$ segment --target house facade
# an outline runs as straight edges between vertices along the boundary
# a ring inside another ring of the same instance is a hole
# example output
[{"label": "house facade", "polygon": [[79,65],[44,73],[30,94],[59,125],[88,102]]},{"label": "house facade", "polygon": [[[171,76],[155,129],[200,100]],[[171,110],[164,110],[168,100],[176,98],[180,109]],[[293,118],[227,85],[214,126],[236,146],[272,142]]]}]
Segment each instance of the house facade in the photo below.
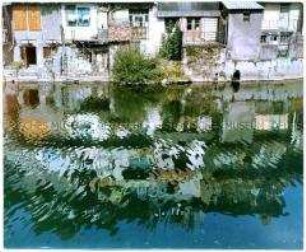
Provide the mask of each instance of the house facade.
[{"label": "house facade", "polygon": [[[241,71],[250,71],[250,66],[242,67],[241,63],[274,61],[282,57],[288,59],[301,59],[303,50],[302,29],[303,5],[299,3],[279,3],[244,1],[193,2],[179,2],[148,1],[131,3],[112,1],[104,1],[83,3],[75,2],[53,4],[23,3],[13,3],[6,7],[6,23],[6,37],[11,37],[12,58],[9,62],[22,62],[23,66],[27,70],[26,74],[32,71],[40,78],[44,76],[54,77],[63,76],[67,77],[94,76],[107,79],[112,68],[116,52],[121,47],[132,45],[138,48],[141,52],[150,57],[157,55],[169,28],[173,23],[178,24],[183,35],[182,42],[183,52],[191,48],[204,48],[213,47],[218,49],[215,65],[212,69],[210,78],[218,72],[224,72],[226,76],[230,76],[240,63]],[[205,60],[198,65],[205,65]],[[255,65],[253,72],[258,70]],[[186,52],[183,56],[183,63]]]},{"label": "house facade", "polygon": [[302,37],[303,21],[303,7],[302,3],[285,3],[287,2],[279,3],[261,3],[264,7],[264,14],[261,28],[261,32],[262,32],[260,41],[261,43],[261,53],[260,58],[264,60],[267,59],[274,59],[280,56],[288,56],[292,58],[303,58],[303,49],[302,51],[303,43]]},{"label": "house facade", "polygon": [[228,57],[234,60],[255,60],[258,58],[260,51],[260,46],[261,26],[264,8],[256,2],[247,1],[243,2],[231,2],[223,1],[223,14],[226,20],[227,31],[228,35],[227,40],[227,49]]},{"label": "house facade", "polygon": [[24,3],[20,4],[12,4],[12,26],[14,41],[14,61],[22,61],[25,67],[34,66],[42,66],[45,58],[51,57],[53,53],[61,43],[61,26],[60,19],[61,21],[60,5],[56,4],[37,4]]},{"label": "house facade", "polygon": [[158,11],[157,15],[164,23],[165,28],[172,23],[178,23],[181,30],[183,34],[183,46],[199,46],[204,45],[208,43],[212,43],[216,42],[225,43],[224,34],[225,33],[221,32],[225,30],[221,28],[223,26],[221,18],[220,3],[218,2],[162,2],[158,4]]}]

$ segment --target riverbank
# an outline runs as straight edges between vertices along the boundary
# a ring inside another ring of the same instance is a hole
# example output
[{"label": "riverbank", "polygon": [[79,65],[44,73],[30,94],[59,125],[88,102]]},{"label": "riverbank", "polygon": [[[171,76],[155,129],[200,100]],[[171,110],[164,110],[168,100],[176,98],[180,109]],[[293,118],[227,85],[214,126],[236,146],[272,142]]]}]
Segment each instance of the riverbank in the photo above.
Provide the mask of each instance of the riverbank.
[{"label": "riverbank", "polygon": [[[88,83],[97,84],[106,84],[110,83],[110,79],[102,76],[88,76],[84,77],[72,78],[64,77],[60,77],[53,79],[42,79],[27,77],[18,78],[10,77],[8,78],[4,77],[3,80],[4,84],[6,82],[27,83],[51,82],[66,84],[90,84]],[[296,76],[295,78],[291,77],[285,78],[261,79],[256,79],[242,80],[240,81],[241,85],[250,85],[281,84],[290,82],[303,81],[303,76]],[[221,86],[226,85],[232,82],[229,80],[218,80],[196,81],[177,80],[179,81],[169,83],[162,86],[181,86],[194,85],[217,86],[215,85]]]}]

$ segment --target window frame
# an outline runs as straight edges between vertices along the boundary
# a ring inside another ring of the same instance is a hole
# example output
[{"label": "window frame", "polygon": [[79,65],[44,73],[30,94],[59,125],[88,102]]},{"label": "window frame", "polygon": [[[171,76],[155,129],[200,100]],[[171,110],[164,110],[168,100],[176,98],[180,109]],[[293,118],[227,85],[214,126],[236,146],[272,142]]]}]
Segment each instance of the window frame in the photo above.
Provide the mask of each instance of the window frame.
[{"label": "window frame", "polygon": [[[66,23],[68,27],[88,27],[91,25],[91,21],[90,16],[91,7],[87,5],[70,4],[65,6],[66,22]],[[86,14],[84,14],[89,16],[88,20],[88,24],[82,24],[81,19],[80,11],[81,9],[85,9],[89,12]],[[75,17],[75,21],[73,21],[69,20],[69,15],[74,15]],[[73,22],[75,22],[75,24],[70,24]]]},{"label": "window frame", "polygon": [[201,28],[201,17],[187,17],[187,28],[186,26],[187,31],[193,31],[200,30]]},{"label": "window frame", "polygon": [[[149,13],[143,12],[139,12],[139,13],[132,11],[134,12],[130,12],[129,10],[129,16],[130,26],[133,27],[148,27],[149,23]],[[136,25],[137,21],[136,23],[136,18],[141,18],[142,20],[142,22],[139,22],[143,25]]]},{"label": "window frame", "polygon": [[249,11],[244,11],[243,14],[243,22],[250,22],[251,18],[251,12]]}]

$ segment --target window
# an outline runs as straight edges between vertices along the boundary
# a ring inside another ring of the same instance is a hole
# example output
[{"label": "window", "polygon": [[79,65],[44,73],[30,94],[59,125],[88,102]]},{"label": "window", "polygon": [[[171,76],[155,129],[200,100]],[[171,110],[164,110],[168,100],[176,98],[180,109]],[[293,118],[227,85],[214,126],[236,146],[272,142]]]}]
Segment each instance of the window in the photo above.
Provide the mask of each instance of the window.
[{"label": "window", "polygon": [[53,55],[57,50],[56,46],[55,45],[51,45],[49,46],[43,47],[43,58],[49,58],[53,56]]},{"label": "window", "polygon": [[86,27],[90,25],[90,8],[88,7],[72,5],[67,5],[66,8],[67,21],[67,25],[70,26],[74,27],[75,26],[82,27]]},{"label": "window", "polygon": [[129,17],[130,21],[130,25],[133,27],[147,27],[148,25],[148,13],[146,12],[130,12]]},{"label": "window", "polygon": [[280,36],[280,43],[285,43],[286,44],[290,42],[291,34],[287,33],[281,33]]},{"label": "window", "polygon": [[263,43],[267,43],[267,35],[262,35],[260,40],[262,44]]},{"label": "window", "polygon": [[19,5],[14,5],[13,10],[13,24],[14,30],[25,30],[36,31],[41,29],[41,16],[40,9],[38,5],[32,5],[34,4],[29,5],[21,4],[17,4]]},{"label": "window", "polygon": [[187,18],[187,30],[199,30],[200,28],[200,18]]},{"label": "window", "polygon": [[40,14],[40,10],[38,6],[36,5],[29,5],[28,8],[28,20],[29,30],[33,31],[38,30],[40,30],[41,26],[40,21],[41,16]]},{"label": "window", "polygon": [[250,22],[250,12],[244,12],[243,15],[243,21],[246,22]]}]

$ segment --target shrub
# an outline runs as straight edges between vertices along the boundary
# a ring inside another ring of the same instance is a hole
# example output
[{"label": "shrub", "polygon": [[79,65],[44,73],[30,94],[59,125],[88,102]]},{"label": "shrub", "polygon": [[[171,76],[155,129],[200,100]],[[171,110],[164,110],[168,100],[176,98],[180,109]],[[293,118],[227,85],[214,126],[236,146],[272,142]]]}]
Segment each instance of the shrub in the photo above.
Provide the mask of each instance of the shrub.
[{"label": "shrub", "polygon": [[161,47],[160,51],[160,55],[161,57],[169,60],[180,61],[182,57],[182,33],[178,25],[174,25],[176,26],[170,31],[169,29],[167,36],[164,40]]},{"label": "shrub", "polygon": [[14,61],[13,63],[12,61],[11,67],[16,70],[18,71],[19,70],[23,67],[23,61]]},{"label": "shrub", "polygon": [[169,80],[174,81],[179,80],[186,79],[182,70],[181,62],[177,61],[160,60],[160,69],[161,69],[163,73],[165,78]]},{"label": "shrub", "polygon": [[123,49],[119,49],[115,56],[115,60],[112,72],[112,79],[116,84],[121,85],[136,85],[136,86],[149,84],[151,83],[160,82],[162,77],[160,70],[159,70],[157,61],[154,59],[148,58],[141,54],[140,51],[135,48],[127,48]]}]

